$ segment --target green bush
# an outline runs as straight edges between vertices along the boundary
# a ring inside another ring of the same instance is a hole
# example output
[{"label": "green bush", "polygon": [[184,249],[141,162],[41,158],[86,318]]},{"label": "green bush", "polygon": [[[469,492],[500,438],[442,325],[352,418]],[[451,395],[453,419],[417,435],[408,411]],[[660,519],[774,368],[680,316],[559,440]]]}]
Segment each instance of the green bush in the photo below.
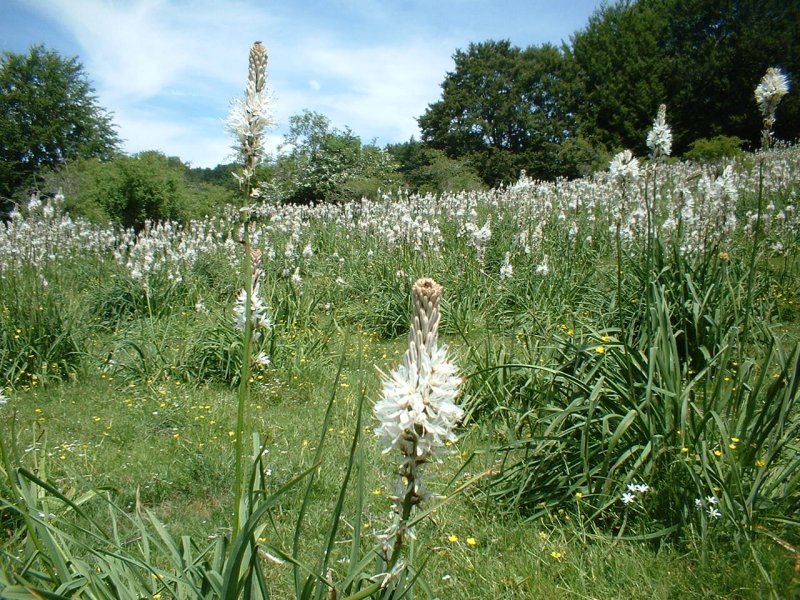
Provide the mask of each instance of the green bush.
[{"label": "green bush", "polygon": [[700,138],[691,143],[689,150],[684,154],[684,158],[695,161],[711,161],[743,154],[742,147],[746,141],[736,136],[729,136],[721,135],[710,138]]},{"label": "green bush", "polygon": [[68,162],[58,169],[44,174],[42,188],[52,192],[60,190],[65,197],[65,208],[70,214],[87,218],[98,223],[111,221],[124,227],[143,228],[146,220],[174,220],[185,221],[206,216],[235,201],[237,195],[230,189],[214,183],[200,180],[178,158],[168,157],[156,151],[148,151],[130,156],[118,156],[112,160],[104,162],[94,159],[77,160]]}]

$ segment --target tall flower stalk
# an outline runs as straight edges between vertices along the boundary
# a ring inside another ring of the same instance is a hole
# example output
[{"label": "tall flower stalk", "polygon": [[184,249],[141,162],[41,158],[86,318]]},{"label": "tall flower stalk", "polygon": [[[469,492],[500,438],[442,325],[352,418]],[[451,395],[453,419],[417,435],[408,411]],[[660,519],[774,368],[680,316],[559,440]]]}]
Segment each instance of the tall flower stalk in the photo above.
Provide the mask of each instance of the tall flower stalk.
[{"label": "tall flower stalk", "polygon": [[399,469],[400,483],[398,493],[392,498],[398,521],[387,536],[394,538],[390,553],[388,541],[384,549],[388,573],[400,566],[398,562],[404,540],[410,535],[409,522],[413,508],[431,496],[423,487],[423,466],[435,458],[446,444],[456,441],[455,426],[463,417],[465,411],[456,403],[461,382],[455,364],[448,359],[446,346],[438,344],[439,305],[443,288],[433,279],[425,278],[416,281],[412,288],[412,319],[408,345],[402,363],[388,375],[381,372],[383,383],[382,398],[374,406],[374,415],[380,423],[376,430],[387,452],[398,450],[401,456]]},{"label": "tall flower stalk", "polygon": [[776,110],[781,100],[789,91],[788,77],[778,68],[770,67],[754,90],[755,98],[762,116],[762,148],[767,150],[772,144]]},{"label": "tall flower stalk", "polygon": [[253,295],[259,272],[252,264],[260,258],[260,252],[251,248],[248,227],[252,210],[251,203],[258,198],[258,190],[252,186],[256,168],[264,156],[264,135],[267,128],[273,124],[270,99],[266,92],[267,62],[267,51],[261,42],[255,42],[250,50],[248,76],[244,97],[235,99],[232,104],[227,123],[236,140],[234,147],[242,170],[233,174],[243,192],[245,203],[243,208],[244,220],[241,242],[244,246],[244,297],[242,362],[238,395],[235,453],[235,498],[233,532],[234,537],[239,533],[244,499],[243,455],[244,433],[250,394],[251,359],[253,334]]},{"label": "tall flower stalk", "polygon": [[[754,96],[762,115],[762,150],[766,150],[771,147],[773,140],[773,130],[777,106],[789,90],[788,79],[778,68],[770,67],[754,90]],[[753,244],[750,258],[747,293],[743,323],[743,333],[748,331],[755,271],[755,264],[762,224],[763,202],[763,175],[764,161],[762,156],[758,163],[759,168],[758,189],[758,202],[755,226],[753,232]]]},{"label": "tall flower stalk", "polygon": [[[666,121],[666,104],[661,104],[658,109],[656,117],[646,139],[646,143],[649,149],[652,162],[648,169],[652,176],[652,196],[648,191],[647,181],[645,178],[644,195],[647,233],[646,242],[646,271],[649,275],[652,271],[654,247],[659,209],[659,199],[657,183],[657,170],[659,161],[671,154],[672,144],[672,132]],[[650,294],[648,289],[645,295],[646,303],[646,315],[650,315]],[[645,321],[649,332],[650,324],[649,317]]]}]

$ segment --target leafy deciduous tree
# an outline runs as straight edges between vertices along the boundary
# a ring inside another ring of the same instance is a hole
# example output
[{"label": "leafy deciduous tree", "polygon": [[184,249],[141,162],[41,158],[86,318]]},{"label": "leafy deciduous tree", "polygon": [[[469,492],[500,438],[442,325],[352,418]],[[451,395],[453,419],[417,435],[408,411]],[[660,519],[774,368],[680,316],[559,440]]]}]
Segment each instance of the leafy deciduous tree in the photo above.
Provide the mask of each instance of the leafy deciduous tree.
[{"label": "leafy deciduous tree", "polygon": [[390,155],[373,145],[366,145],[348,129],[342,131],[331,127],[330,121],[321,114],[306,110],[302,113],[291,117],[289,131],[285,138],[284,147],[290,149],[288,153],[280,156],[274,164],[267,169],[268,179],[267,185],[279,199],[294,202],[323,202],[355,199],[397,182],[396,167]]},{"label": "leafy deciduous tree", "polygon": [[81,65],[76,58],[65,58],[41,46],[33,46],[27,55],[6,52],[0,60],[0,193],[7,205],[11,197],[33,183],[34,176],[42,167],[54,167],[69,159],[95,157],[105,159],[112,157],[118,149],[119,140],[109,113],[98,105],[92,88]]},{"label": "leafy deciduous tree", "polygon": [[558,145],[570,136],[571,117],[563,110],[569,87],[564,77],[566,66],[563,52],[551,45],[521,49],[511,45],[509,41],[489,41],[470,45],[466,51],[458,50],[454,56],[455,70],[447,74],[442,86],[442,99],[428,106],[428,110],[418,120],[424,142],[443,150],[452,158],[469,158],[487,184],[494,185],[516,179],[522,170],[540,177],[556,175],[557,162],[553,160],[558,151]]},{"label": "leafy deciduous tree", "polygon": [[591,17],[586,28],[574,34],[571,41],[571,57],[574,62],[579,86],[574,109],[579,118],[579,130],[584,137],[612,149],[624,147],[646,155],[645,137],[660,103],[667,103],[673,116],[662,79],[662,71],[667,67],[662,56],[661,41],[664,36],[665,24],[660,13],[642,3],[619,2],[615,5],[603,7]]},{"label": "leafy deciduous tree", "polygon": [[[757,147],[760,135],[760,117],[752,92],[768,67],[776,66],[795,78],[800,72],[800,3],[777,0],[625,0],[601,8],[591,17],[587,26],[572,36],[570,53],[580,87],[572,111],[578,116],[580,134],[611,149],[626,147],[642,154],[646,153],[645,138],[659,104],[666,102],[669,122],[675,135],[673,151],[678,154],[684,153],[695,139],[736,136]],[[777,137],[793,141],[800,133],[800,97],[791,93],[781,106],[776,128]]]},{"label": "leafy deciduous tree", "polygon": [[387,152],[394,158],[398,165],[398,171],[403,177],[405,183],[413,192],[430,193],[454,192],[465,190],[478,190],[484,187],[483,183],[477,172],[467,159],[453,159],[447,156],[443,150],[429,146],[412,138],[407,142],[387,146]]}]

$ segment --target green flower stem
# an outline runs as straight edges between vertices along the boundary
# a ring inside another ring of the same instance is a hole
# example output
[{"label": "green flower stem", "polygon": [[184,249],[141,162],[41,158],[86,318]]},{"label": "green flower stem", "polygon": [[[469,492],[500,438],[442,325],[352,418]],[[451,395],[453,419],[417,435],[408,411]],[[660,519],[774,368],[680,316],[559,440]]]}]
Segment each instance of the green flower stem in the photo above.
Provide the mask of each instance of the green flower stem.
[{"label": "green flower stem", "polygon": [[244,237],[243,242],[245,250],[244,263],[244,274],[246,295],[245,302],[245,322],[244,326],[242,356],[238,394],[237,418],[235,448],[235,478],[234,501],[234,515],[232,539],[238,535],[242,516],[243,490],[243,447],[246,416],[246,408],[249,403],[250,391],[252,332],[252,262],[248,229],[248,219],[244,224]]},{"label": "green flower stem", "polygon": [[[758,205],[756,222],[753,232],[753,240],[751,253],[749,263],[749,267],[746,298],[745,303],[745,311],[743,321],[742,332],[745,336],[748,330],[752,304],[752,299],[755,275],[755,266],[761,230],[761,223],[763,208],[763,172],[764,166],[763,157],[759,157]],[[740,352],[741,354],[743,344],[740,339]]]}]

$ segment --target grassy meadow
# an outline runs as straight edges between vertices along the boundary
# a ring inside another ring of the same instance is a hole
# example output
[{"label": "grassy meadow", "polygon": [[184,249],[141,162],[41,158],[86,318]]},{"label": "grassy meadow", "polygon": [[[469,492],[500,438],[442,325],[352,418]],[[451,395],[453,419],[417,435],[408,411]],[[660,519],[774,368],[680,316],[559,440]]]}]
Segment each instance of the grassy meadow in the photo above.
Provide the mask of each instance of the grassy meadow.
[{"label": "grassy meadow", "polygon": [[[373,583],[396,577],[373,569],[382,534],[391,528],[399,458],[379,444],[372,409],[383,393],[380,375],[398,366],[408,345],[412,282],[430,276],[444,287],[439,335],[463,379],[459,401],[465,412],[454,443],[425,472],[426,489],[441,496],[416,507],[421,516],[403,554],[405,583],[417,598],[787,598],[800,596],[800,416],[798,409],[800,318],[800,210],[800,147],[790,146],[710,164],[646,160],[574,181],[540,182],[524,178],[506,188],[426,197],[388,190],[380,199],[325,206],[259,205],[252,211],[229,210],[204,222],[152,224],[140,232],[98,226],[65,214],[61,198],[33,199],[0,230],[0,434],[0,596],[11,598],[206,598],[250,596],[225,582],[244,574],[275,597],[356,598]],[[248,341],[236,322],[257,311],[242,312],[242,290],[250,288],[263,321]],[[243,454],[245,542],[239,544],[237,446]],[[248,286],[252,269],[260,271],[258,286]]]}]

